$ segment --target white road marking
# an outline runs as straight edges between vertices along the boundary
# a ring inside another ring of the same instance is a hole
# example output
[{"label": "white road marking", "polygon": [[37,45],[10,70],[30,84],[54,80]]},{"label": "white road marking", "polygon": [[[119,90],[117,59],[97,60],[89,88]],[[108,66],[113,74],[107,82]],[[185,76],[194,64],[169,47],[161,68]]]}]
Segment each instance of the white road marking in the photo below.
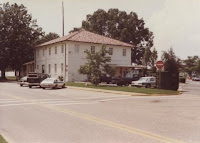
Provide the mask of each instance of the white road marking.
[{"label": "white road marking", "polygon": [[7,106],[5,107],[9,106],[13,106],[26,105],[37,104],[35,103],[22,103],[18,104],[6,104],[0,105],[0,107],[4,107]]},{"label": "white road marking", "polygon": [[0,99],[0,101],[9,100],[17,100],[15,99]]},{"label": "white road marking", "polygon": [[13,101],[15,100],[11,101],[0,101],[0,105],[2,103],[8,103],[19,102],[23,102],[18,100],[19,101]]}]

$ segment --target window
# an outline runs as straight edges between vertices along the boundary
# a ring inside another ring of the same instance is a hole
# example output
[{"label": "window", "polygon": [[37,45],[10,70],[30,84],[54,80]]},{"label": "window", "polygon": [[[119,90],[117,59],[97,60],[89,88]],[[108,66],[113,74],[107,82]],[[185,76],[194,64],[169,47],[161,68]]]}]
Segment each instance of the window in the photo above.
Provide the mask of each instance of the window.
[{"label": "window", "polygon": [[55,54],[57,54],[57,45],[55,48]]},{"label": "window", "polygon": [[95,53],[95,46],[91,46],[91,53]]},{"label": "window", "polygon": [[61,71],[63,74],[63,63],[61,63]]},{"label": "window", "polygon": [[113,55],[113,48],[109,48],[109,55]]},{"label": "window", "polygon": [[150,81],[155,81],[155,78],[150,78]]},{"label": "window", "polygon": [[51,48],[49,48],[49,55],[51,55]]},{"label": "window", "polygon": [[75,53],[79,53],[79,45],[75,45]]},{"label": "window", "polygon": [[37,69],[39,69],[39,65],[37,65]]},{"label": "window", "polygon": [[61,53],[64,53],[64,45],[62,45],[61,48]]},{"label": "window", "polygon": [[51,73],[51,64],[49,64],[49,73]]},{"label": "window", "polygon": [[123,56],[126,56],[126,49],[123,49]]},{"label": "window", "polygon": [[55,64],[55,70],[54,68],[56,74],[57,72],[57,64]]},{"label": "window", "polygon": [[43,57],[45,54],[45,49],[43,47]]}]

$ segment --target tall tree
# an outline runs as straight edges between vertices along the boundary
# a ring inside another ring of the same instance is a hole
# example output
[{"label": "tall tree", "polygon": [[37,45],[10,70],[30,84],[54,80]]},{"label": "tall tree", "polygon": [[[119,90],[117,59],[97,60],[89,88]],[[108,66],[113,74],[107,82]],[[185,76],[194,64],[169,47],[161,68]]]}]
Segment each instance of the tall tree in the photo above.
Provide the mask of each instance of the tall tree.
[{"label": "tall tree", "polygon": [[[4,52],[6,48],[10,56],[8,56],[9,60],[6,62],[6,66],[4,66],[4,68],[8,66],[8,65],[17,71],[20,71],[24,63],[29,61],[33,59],[33,47],[34,47],[39,36],[42,35],[42,29],[38,27],[37,23],[36,25],[36,20],[33,20],[31,15],[29,14],[24,5],[20,5],[14,4],[5,3],[1,9],[1,25],[0,30],[4,31],[6,32],[0,32],[0,39],[2,47],[4,50]],[[4,55],[2,56],[6,56],[8,55]]]},{"label": "tall tree", "polygon": [[150,63],[150,58],[152,54],[152,53],[149,47],[148,46],[145,50],[145,52],[143,56],[143,64],[144,66],[148,66]]},{"label": "tall tree", "polygon": [[[96,11],[91,15],[87,15],[86,19],[82,23],[82,28],[94,32],[98,34],[107,36],[116,39],[135,45],[136,47],[132,49],[132,62],[136,63],[137,64],[142,64],[142,58],[146,47],[152,47],[153,45],[153,38],[154,38],[153,34],[149,29],[145,27],[145,23],[143,19],[139,19],[137,14],[135,12],[131,12],[128,14],[124,11],[120,11],[117,9],[109,9],[107,12],[101,9],[100,9]],[[79,30],[79,28],[75,28],[73,31]]]},{"label": "tall tree", "polygon": [[[5,79],[6,78],[5,75],[5,71],[8,66],[8,62],[10,58],[9,59],[10,55],[10,51],[8,43],[9,35],[9,26],[6,24],[9,23],[9,19],[5,18],[7,17],[7,14],[5,10],[1,7],[0,8],[0,67],[1,75],[1,79]],[[8,5],[4,5],[5,8]]]},{"label": "tall tree", "polygon": [[59,35],[57,33],[53,33],[51,32],[43,36],[40,36],[42,37],[38,39],[37,44],[39,44],[47,42],[54,39],[59,38]]},{"label": "tall tree", "polygon": [[183,69],[185,73],[186,71],[191,78],[192,74],[192,73],[196,71],[197,61],[198,63],[199,57],[197,56],[192,56],[194,57],[188,56],[186,60],[183,61],[185,65],[185,68]]},{"label": "tall tree", "polygon": [[178,72],[179,70],[180,65],[180,61],[175,54],[172,48],[170,48],[170,50],[168,52],[164,51],[162,57],[163,62],[164,60],[164,67],[165,71],[167,71],[171,73]]},{"label": "tall tree", "polygon": [[156,49],[154,48],[152,52],[151,51],[151,55],[149,65],[150,66],[152,71],[154,72],[152,73],[156,73],[156,69],[155,65],[158,57],[158,53]]}]

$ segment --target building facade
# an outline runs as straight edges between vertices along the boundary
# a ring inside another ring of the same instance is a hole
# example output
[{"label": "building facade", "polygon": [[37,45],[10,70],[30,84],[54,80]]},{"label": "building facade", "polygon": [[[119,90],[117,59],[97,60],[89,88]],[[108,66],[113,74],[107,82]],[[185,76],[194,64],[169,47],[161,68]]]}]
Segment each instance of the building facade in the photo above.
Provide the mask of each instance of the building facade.
[{"label": "building facade", "polygon": [[[86,55],[84,52],[86,49],[95,52],[100,50],[102,44],[106,44],[106,49],[109,50],[109,55],[111,58],[111,63],[109,63],[117,68],[117,74],[122,74],[129,68],[122,68],[123,67],[131,67],[131,49],[134,45],[129,44],[100,35],[84,30],[80,30],[82,31],[75,32],[63,37],[38,45],[35,49],[35,72],[44,73],[48,74],[52,77],[58,78],[60,76],[64,77],[66,81],[84,81],[87,79],[87,75],[82,75],[77,72],[80,67],[80,65],[84,65],[87,61],[86,60]],[[117,67],[122,67],[118,69]]]}]

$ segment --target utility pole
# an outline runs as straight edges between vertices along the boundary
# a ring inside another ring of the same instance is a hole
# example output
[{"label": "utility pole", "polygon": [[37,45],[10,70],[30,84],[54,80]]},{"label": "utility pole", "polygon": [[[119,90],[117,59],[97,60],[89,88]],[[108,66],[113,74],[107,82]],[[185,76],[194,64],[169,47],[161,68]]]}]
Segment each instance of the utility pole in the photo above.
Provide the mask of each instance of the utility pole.
[{"label": "utility pole", "polygon": [[64,5],[62,0],[62,25],[63,31],[62,36],[64,36]]},{"label": "utility pole", "polygon": [[[65,51],[64,56],[65,54],[64,59],[64,81],[66,84],[66,71],[67,73],[66,66],[66,57],[67,59],[66,55],[67,53],[66,48],[66,44],[65,44],[63,45],[65,50],[64,49],[64,53]],[[63,28],[62,36],[64,36],[64,4],[62,0],[62,30]]]}]

